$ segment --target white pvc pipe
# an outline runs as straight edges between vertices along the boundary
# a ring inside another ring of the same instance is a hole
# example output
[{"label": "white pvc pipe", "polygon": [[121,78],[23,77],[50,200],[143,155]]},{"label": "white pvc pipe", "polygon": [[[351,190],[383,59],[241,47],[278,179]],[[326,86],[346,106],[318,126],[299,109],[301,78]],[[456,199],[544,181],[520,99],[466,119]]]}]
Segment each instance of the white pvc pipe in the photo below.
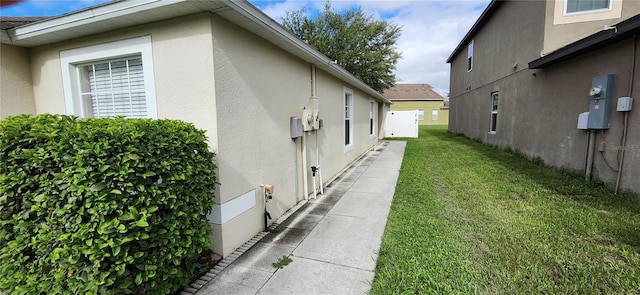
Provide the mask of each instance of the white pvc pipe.
[{"label": "white pvc pipe", "polygon": [[301,137],[302,145],[302,161],[303,187],[303,191],[304,199],[307,200],[308,198],[308,183],[307,161],[306,132],[303,132],[303,136]]},{"label": "white pvc pipe", "polygon": [[313,199],[316,199],[317,198],[316,181],[316,177],[314,172],[313,181]]},{"label": "white pvc pipe", "polygon": [[317,167],[319,175],[320,183],[320,194],[324,195],[323,188],[323,182],[321,170],[319,164]]}]

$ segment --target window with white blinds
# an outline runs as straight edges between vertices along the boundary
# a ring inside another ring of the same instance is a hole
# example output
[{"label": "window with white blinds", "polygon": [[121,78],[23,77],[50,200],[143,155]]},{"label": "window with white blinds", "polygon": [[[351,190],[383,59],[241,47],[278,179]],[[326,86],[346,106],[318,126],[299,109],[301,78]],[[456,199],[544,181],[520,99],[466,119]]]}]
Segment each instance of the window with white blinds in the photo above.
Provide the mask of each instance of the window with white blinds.
[{"label": "window with white blinds", "polygon": [[97,118],[118,116],[157,119],[157,107],[153,63],[152,44],[150,35],[138,37],[60,51],[60,59],[65,99],[65,106],[67,114],[75,115],[81,117],[93,117]]},{"label": "window with white blinds", "polygon": [[86,113],[91,114],[96,118],[119,116],[144,118],[147,117],[147,107],[145,95],[144,75],[143,68],[142,59],[139,55],[126,58],[85,64],[80,66],[82,81],[80,93],[84,104]]}]

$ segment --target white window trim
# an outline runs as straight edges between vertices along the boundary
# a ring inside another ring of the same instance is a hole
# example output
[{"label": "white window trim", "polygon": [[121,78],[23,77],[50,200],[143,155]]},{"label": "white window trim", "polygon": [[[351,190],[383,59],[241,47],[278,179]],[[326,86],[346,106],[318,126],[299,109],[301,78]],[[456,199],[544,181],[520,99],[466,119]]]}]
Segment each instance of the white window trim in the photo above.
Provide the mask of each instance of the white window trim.
[{"label": "white window trim", "polygon": [[[473,54],[474,56],[473,50],[474,52],[474,40],[471,40],[467,46],[467,72],[471,72],[473,69],[474,59]],[[469,60],[469,59],[471,59],[470,63]]]},{"label": "white window trim", "polygon": [[609,8],[579,11],[573,12],[567,12],[568,4],[569,0],[562,0],[564,6],[563,9],[563,14],[564,16],[568,16],[584,14],[600,13],[604,12],[608,12],[612,10],[613,4],[613,0],[609,0]]},{"label": "white window trim", "polygon": [[80,81],[79,64],[133,55],[140,54],[142,59],[145,88],[145,96],[147,107],[147,116],[153,119],[157,119],[157,109],[153,65],[151,38],[150,36],[144,36],[135,38],[67,50],[61,51],[60,55],[65,103],[66,110],[67,114],[74,115],[81,117],[88,117],[91,115],[85,113],[80,93]]},{"label": "white window trim", "polygon": [[418,120],[420,121],[424,121],[425,115],[424,109],[418,109],[417,112],[418,116]]},{"label": "white window trim", "polygon": [[377,109],[378,109],[376,101],[370,98],[369,102],[370,112],[369,121],[370,119],[370,124],[372,124],[372,126],[368,126],[370,131],[369,136],[370,139],[373,139],[377,137]]},{"label": "white window trim", "polygon": [[438,121],[439,119],[439,111],[436,109],[432,109],[431,115],[432,119],[432,121]]},{"label": "white window trim", "polygon": [[[496,91],[491,93],[491,112],[490,123],[489,134],[496,134],[497,130],[497,118],[499,111],[499,107],[496,107],[496,110],[493,109],[494,101],[494,96],[497,99],[499,104],[499,93],[500,92]],[[493,116],[496,115],[496,120],[494,126],[493,120]]]},{"label": "white window trim", "polygon": [[586,22],[620,18],[622,15],[623,0],[610,0],[610,9],[604,9],[585,11],[566,14],[566,0],[554,0],[554,13],[553,24],[556,25]]},{"label": "white window trim", "polygon": [[[347,153],[353,150],[354,146],[353,140],[354,138],[354,129],[353,131],[354,123],[354,110],[353,112],[354,104],[354,94],[352,89],[344,87],[343,94],[343,101],[348,93],[350,95],[349,116],[350,120],[349,121],[349,129],[350,133],[349,144],[344,146],[344,153]],[[343,126],[343,139],[347,136],[344,134],[345,126]],[[343,103],[342,106],[344,108],[345,105]],[[343,115],[343,125],[344,123],[344,117]],[[342,112],[344,115],[344,110]]]}]

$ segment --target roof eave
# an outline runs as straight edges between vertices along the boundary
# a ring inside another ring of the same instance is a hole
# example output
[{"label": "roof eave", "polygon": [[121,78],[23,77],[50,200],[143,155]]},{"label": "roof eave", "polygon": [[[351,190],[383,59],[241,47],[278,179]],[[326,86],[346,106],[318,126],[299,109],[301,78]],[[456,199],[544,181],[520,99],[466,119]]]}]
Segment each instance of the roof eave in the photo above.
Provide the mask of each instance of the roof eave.
[{"label": "roof eave", "polygon": [[579,40],[542,57],[528,63],[529,69],[540,69],[572,58],[597,49],[613,44],[635,35],[640,34],[640,14],[614,25],[611,29],[601,31]]},{"label": "roof eave", "polygon": [[[275,44],[283,49],[363,90],[368,94],[378,100],[390,104],[391,101],[319,52],[286,30],[274,20],[247,1],[240,0],[206,1],[173,0],[169,1],[157,0],[138,0],[134,1],[114,1],[92,7],[82,10],[7,30],[2,30],[0,41],[4,44],[26,47],[33,47],[85,36],[88,34],[51,34],[55,32],[67,31],[72,32],[77,28],[83,26],[109,22],[110,28],[101,27],[92,33],[100,33],[105,31],[127,27],[133,25],[129,23],[119,23],[111,21],[121,17],[150,10],[158,10],[152,17],[145,20],[135,20],[135,24],[160,20],[182,14],[186,15],[200,11],[210,11],[230,20],[236,19],[235,23]],[[219,10],[221,3],[234,11],[237,15],[225,16],[228,11]],[[187,10],[179,11],[168,8],[172,5],[181,5],[188,6]],[[238,21],[237,16],[242,16]],[[258,23],[258,27],[253,25]]]},{"label": "roof eave", "polygon": [[299,50],[310,56],[313,60],[308,60],[302,57],[301,58],[313,63],[318,67],[341,78],[354,85],[362,89],[366,89],[368,94],[385,103],[391,103],[391,101],[359,79],[334,62],[314,48],[295,36],[260,10],[248,2],[244,1],[228,0],[227,2],[229,6],[238,12],[258,22],[266,29],[270,31],[289,43]]},{"label": "roof eave", "polygon": [[493,14],[505,0],[492,0],[482,13],[478,19],[463,38],[457,46],[445,62],[450,63],[457,54],[472,40],[474,36]]}]

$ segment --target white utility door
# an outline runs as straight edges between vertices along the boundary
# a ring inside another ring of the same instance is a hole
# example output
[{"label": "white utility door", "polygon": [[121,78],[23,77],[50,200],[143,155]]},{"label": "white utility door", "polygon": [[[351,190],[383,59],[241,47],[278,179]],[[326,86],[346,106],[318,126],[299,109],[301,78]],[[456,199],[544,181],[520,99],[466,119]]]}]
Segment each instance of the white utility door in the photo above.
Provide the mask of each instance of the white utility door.
[{"label": "white utility door", "polygon": [[387,112],[385,128],[385,137],[409,137],[418,138],[418,110],[414,111],[389,111]]}]

